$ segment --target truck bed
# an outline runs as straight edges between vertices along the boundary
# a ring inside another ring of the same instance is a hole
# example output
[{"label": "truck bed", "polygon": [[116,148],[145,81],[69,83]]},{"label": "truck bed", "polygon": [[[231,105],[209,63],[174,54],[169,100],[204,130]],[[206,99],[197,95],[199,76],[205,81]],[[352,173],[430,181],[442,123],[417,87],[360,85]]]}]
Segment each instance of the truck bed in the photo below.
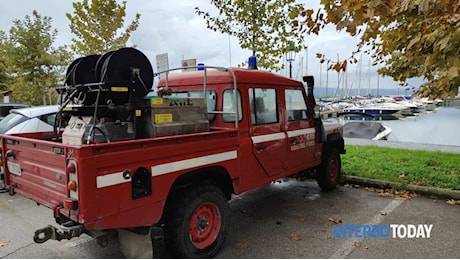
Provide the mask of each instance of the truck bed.
[{"label": "truck bed", "polygon": [[[84,224],[89,229],[101,229],[124,226],[146,226],[154,224],[161,218],[162,209],[170,188],[176,179],[185,171],[218,163],[224,164],[237,158],[238,148],[238,132],[234,129],[213,128],[208,132],[107,143],[86,145],[67,145],[49,140],[42,134],[30,134],[10,136],[0,134],[6,184],[11,193],[19,193],[53,210],[77,222]],[[128,170],[134,175],[138,169],[146,169],[152,178],[151,195],[139,199],[133,198],[133,185],[130,178],[123,179],[122,174]],[[71,198],[67,185],[70,179],[66,168],[70,161],[75,162],[78,174],[77,184],[78,189],[76,210],[68,207],[76,200]],[[127,224],[124,217],[137,219]],[[235,167],[234,162],[227,167]]]}]

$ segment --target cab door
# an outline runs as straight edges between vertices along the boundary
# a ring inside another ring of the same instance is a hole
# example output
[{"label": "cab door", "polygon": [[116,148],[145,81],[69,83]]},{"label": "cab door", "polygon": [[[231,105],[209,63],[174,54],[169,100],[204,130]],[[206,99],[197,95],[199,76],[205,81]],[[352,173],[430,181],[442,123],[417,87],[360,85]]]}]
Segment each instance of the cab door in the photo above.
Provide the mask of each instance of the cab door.
[{"label": "cab door", "polygon": [[301,89],[285,89],[284,91],[286,111],[286,133],[288,146],[287,151],[287,155],[289,170],[292,171],[304,169],[315,161],[315,138],[316,132],[311,118],[309,118],[306,101],[304,93]]},{"label": "cab door", "polygon": [[278,111],[277,89],[271,88],[260,88],[249,88],[249,98],[251,114],[250,133],[253,146],[252,151],[257,160],[268,176],[274,176],[282,173],[287,170],[286,135],[283,128]]}]

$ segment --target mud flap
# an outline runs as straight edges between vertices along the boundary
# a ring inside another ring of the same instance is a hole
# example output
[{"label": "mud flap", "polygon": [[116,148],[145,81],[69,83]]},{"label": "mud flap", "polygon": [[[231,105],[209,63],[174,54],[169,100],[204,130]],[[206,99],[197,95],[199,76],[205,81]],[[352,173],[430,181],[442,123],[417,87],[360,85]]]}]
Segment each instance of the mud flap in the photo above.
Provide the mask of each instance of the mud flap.
[{"label": "mud flap", "polygon": [[118,237],[120,249],[126,258],[133,259],[135,258],[140,259],[153,259],[153,245],[150,233],[143,235],[132,232],[128,230],[122,229],[118,229]]}]

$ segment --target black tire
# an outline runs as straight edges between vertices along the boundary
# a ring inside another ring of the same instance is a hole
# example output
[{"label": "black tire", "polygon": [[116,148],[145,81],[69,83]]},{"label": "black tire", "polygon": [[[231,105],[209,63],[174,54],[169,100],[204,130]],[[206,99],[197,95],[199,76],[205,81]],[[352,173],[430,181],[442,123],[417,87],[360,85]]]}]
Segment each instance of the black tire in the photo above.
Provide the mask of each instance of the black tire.
[{"label": "black tire", "polygon": [[341,163],[340,154],[338,149],[333,147],[325,147],[326,151],[323,155],[322,163],[317,170],[317,174],[316,178],[319,186],[323,191],[329,191],[335,189],[340,180],[341,174]]},{"label": "black tire", "polygon": [[214,185],[206,184],[187,188],[175,194],[167,208],[164,231],[165,239],[165,243],[171,253],[180,258],[211,258],[220,250],[225,240],[228,230],[230,210],[227,200],[223,192]]}]

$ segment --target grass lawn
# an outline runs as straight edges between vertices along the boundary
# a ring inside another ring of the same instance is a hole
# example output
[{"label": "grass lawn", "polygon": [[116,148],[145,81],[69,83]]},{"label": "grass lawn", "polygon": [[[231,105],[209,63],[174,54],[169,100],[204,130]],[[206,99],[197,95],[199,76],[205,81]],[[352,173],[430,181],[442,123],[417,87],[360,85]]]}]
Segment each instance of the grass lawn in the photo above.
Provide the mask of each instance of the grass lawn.
[{"label": "grass lawn", "polygon": [[372,146],[366,146],[346,145],[346,154],[342,156],[342,168],[345,175],[349,175],[391,181],[400,183],[451,189],[460,190],[460,154],[440,152],[388,148]]}]

